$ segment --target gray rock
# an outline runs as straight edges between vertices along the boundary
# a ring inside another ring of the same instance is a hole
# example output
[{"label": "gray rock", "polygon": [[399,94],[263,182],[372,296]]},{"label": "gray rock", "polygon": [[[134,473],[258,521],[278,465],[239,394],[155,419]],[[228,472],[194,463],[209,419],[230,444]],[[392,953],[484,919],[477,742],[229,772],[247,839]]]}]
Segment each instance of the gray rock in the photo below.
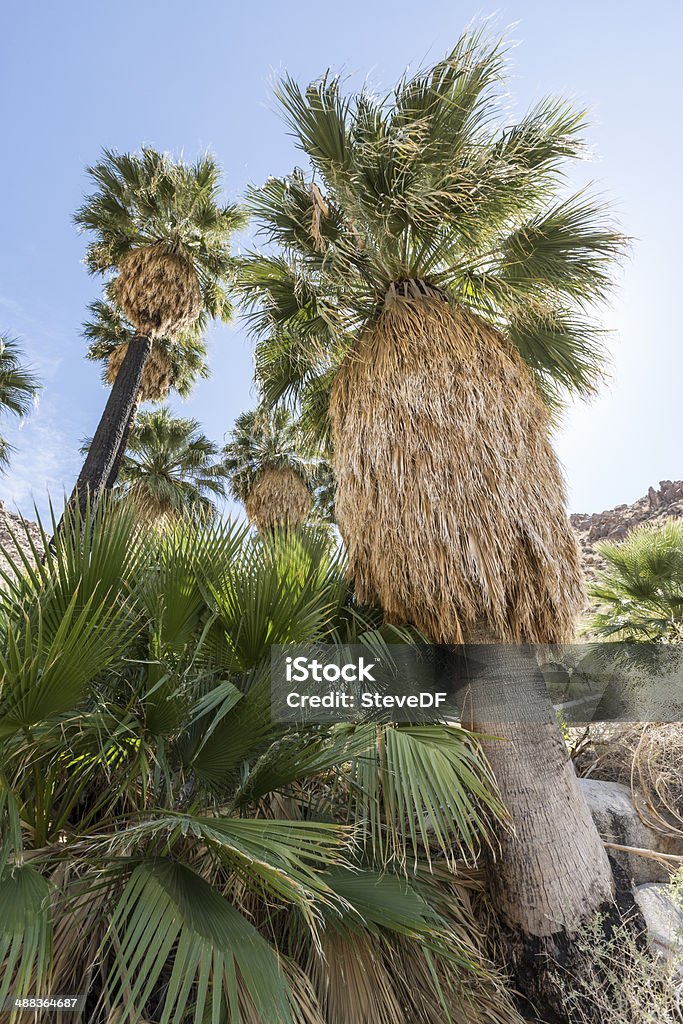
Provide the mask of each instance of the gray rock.
[{"label": "gray rock", "polygon": [[[29,537],[42,553],[41,533],[37,524],[28,520],[22,521],[21,516],[7,510],[4,502],[0,501],[0,570],[11,573],[10,562],[20,566],[20,556],[16,546],[29,558],[33,559]],[[0,576],[0,587],[4,584]]]},{"label": "gray rock", "polygon": [[667,959],[674,956],[678,959],[683,958],[683,909],[673,897],[669,884],[650,884],[636,886],[635,897],[645,920],[651,945],[656,952]]},{"label": "gray rock", "polygon": [[[622,845],[658,852],[672,852],[661,848],[659,835],[643,823],[632,803],[630,788],[623,784],[587,778],[578,781],[589,805],[596,827],[604,840]],[[633,885],[638,886],[653,882],[666,882],[670,874],[666,867],[650,858],[609,849],[610,854],[623,866]]]}]

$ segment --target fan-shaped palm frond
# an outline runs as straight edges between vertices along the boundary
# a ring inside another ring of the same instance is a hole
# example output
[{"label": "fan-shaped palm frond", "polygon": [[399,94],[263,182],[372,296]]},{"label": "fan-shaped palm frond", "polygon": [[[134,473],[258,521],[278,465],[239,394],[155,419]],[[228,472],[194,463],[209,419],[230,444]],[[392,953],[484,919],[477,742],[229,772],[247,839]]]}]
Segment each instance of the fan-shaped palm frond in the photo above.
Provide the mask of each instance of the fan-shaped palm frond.
[{"label": "fan-shaped palm frond", "polygon": [[[23,354],[18,341],[5,334],[0,334],[0,414],[6,412],[22,419],[28,415],[36,400],[40,387],[38,379],[24,363]],[[0,471],[7,469],[13,448],[5,438],[0,437]]]},{"label": "fan-shaped palm frond", "polygon": [[[334,964],[320,954],[337,943],[377,948],[386,962],[413,957],[423,970],[420,987],[408,997],[400,974],[375,1000],[384,1020],[398,998],[419,1018],[437,1006],[459,1024],[490,1020],[519,1024],[517,1015],[483,962],[460,876],[450,875],[449,911],[413,864],[413,849],[400,870],[379,843],[374,854],[365,822],[350,814],[359,779],[353,760],[363,758],[381,774],[379,754],[390,726],[285,728],[269,717],[271,643],[349,641],[377,644],[409,640],[407,631],[382,629],[379,611],[357,607],[346,580],[343,560],[322,536],[276,532],[263,539],[234,524],[181,519],[165,532],[138,530],[134,509],[104,501],[85,524],[75,509],[43,563],[20,557],[25,538],[4,553],[18,564],[0,594],[3,661],[0,691],[0,995],[75,991],[88,978],[87,1019],[97,1024],[118,1020],[208,1024],[301,1021],[305,1005],[318,1023],[341,994]],[[435,838],[445,852],[454,836],[469,850],[473,831],[500,809],[474,742],[455,731],[437,780],[423,758],[410,768],[425,772],[415,787],[400,757],[392,761],[393,785],[405,801],[401,834],[411,843],[408,821],[448,795],[460,808],[468,831]],[[67,1014],[51,1008],[37,1015],[42,1024],[67,1021]],[[388,828],[399,826],[398,805]]]},{"label": "fan-shaped palm frond", "polygon": [[683,524],[673,519],[663,524],[647,524],[634,528],[622,542],[602,542],[595,546],[606,562],[606,567],[590,590],[590,594],[600,606],[589,622],[596,635],[618,640],[654,642],[683,642]]},{"label": "fan-shaped palm frond", "polygon": [[159,522],[188,513],[215,514],[215,500],[224,496],[226,474],[217,446],[201,433],[199,421],[173,417],[168,408],[162,407],[157,410],[141,413],[130,435],[127,452],[122,461],[115,493],[128,496],[149,520]]}]

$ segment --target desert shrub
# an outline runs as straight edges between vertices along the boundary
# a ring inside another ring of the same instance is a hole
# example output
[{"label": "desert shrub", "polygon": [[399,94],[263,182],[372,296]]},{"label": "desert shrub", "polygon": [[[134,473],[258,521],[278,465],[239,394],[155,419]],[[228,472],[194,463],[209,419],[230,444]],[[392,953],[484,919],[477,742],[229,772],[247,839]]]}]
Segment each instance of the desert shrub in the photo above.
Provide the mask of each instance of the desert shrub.
[{"label": "desert shrub", "polygon": [[606,940],[600,918],[596,918],[580,936],[579,947],[586,960],[584,971],[571,977],[571,985],[560,976],[560,985],[563,990],[564,1006],[569,1024],[680,1024],[683,1020],[683,987],[682,962],[657,956],[641,945],[631,930],[625,925]]}]

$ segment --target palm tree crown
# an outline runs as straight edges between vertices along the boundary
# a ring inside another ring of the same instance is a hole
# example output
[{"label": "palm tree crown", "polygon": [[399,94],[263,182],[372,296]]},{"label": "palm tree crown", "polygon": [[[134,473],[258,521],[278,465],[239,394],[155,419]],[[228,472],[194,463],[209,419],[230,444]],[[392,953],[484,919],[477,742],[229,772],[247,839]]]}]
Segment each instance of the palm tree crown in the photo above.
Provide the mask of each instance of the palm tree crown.
[{"label": "palm tree crown", "polygon": [[251,314],[255,328],[268,334],[257,355],[260,375],[270,397],[300,394],[315,376],[324,387],[326,371],[336,368],[353,345],[395,297],[436,293],[494,325],[519,352],[546,398],[557,399],[562,390],[590,393],[600,375],[604,357],[599,332],[586,312],[586,305],[605,296],[610,282],[611,263],[624,247],[624,238],[608,224],[602,203],[588,193],[562,196],[565,160],[583,156],[584,116],[556,99],[545,99],[514,127],[506,124],[499,105],[505,52],[476,34],[463,37],[445,60],[412,78],[404,77],[390,96],[378,98],[365,89],[355,96],[344,96],[339,79],[328,74],[304,90],[286,77],[277,93],[295,140],[311,161],[312,176],[299,170],[251,191],[250,206],[258,216],[263,237],[278,247],[277,255],[247,259],[243,276],[246,298],[259,307]]},{"label": "palm tree crown", "polygon": [[661,641],[683,641],[683,523],[672,520],[662,525],[646,524],[634,529],[625,540],[617,543],[601,542],[596,548],[608,564],[599,579],[590,589],[590,595],[600,603],[600,610],[591,618],[591,626],[598,635],[620,640]]},{"label": "palm tree crown", "polygon": [[[107,294],[134,330],[118,366],[113,355],[112,389],[70,501],[84,507],[88,499],[96,501],[115,480],[131,428],[153,342],[165,339],[156,346],[156,370],[161,366],[158,358],[163,344],[203,329],[208,317],[230,318],[231,309],[227,289],[234,272],[229,245],[232,232],[245,222],[243,212],[236,205],[220,201],[218,164],[209,154],[190,165],[145,147],[140,153],[120,155],[110,151],[88,172],[96,187],[76,214],[76,224],[94,234],[86,252],[86,262],[91,272],[116,275],[108,281]],[[152,378],[160,374],[148,372],[147,385]]]},{"label": "palm tree crown", "polygon": [[[0,412],[6,412],[22,419],[28,415],[32,408],[40,388],[37,378],[23,363],[23,354],[17,340],[5,334],[0,334]],[[6,469],[13,448],[5,438],[0,437],[0,470]]]},{"label": "palm tree crown", "polygon": [[237,418],[230,440],[222,451],[232,497],[245,505],[249,518],[259,526],[269,527],[286,521],[292,524],[302,522],[308,515],[314,502],[316,518],[330,520],[332,503],[329,465],[306,437],[301,425],[286,407],[278,406],[270,409],[263,405],[244,413]]},{"label": "palm tree crown", "polygon": [[201,432],[199,423],[192,419],[173,417],[167,407],[141,413],[130,435],[127,452],[122,461],[116,491],[132,498],[148,520],[163,521],[174,518],[186,512],[206,514],[215,512],[214,499],[225,495],[225,471],[219,456],[219,448]]},{"label": "palm tree crown", "polygon": [[[176,260],[191,271],[189,288],[196,283],[200,294],[200,304],[196,314],[186,326],[203,315],[228,320],[232,310],[225,284],[232,277],[233,263],[228,244],[232,233],[244,224],[244,214],[237,205],[220,201],[220,168],[209,153],[191,165],[146,147],[136,154],[120,154],[107,150],[102,160],[87,170],[96,187],[75,215],[77,226],[94,233],[86,254],[86,264],[93,273],[119,272],[118,282],[148,268],[129,264],[143,253],[164,259]],[[137,294],[120,303],[127,314],[137,307],[154,311],[154,303],[169,299],[175,304],[177,296],[163,295],[155,300],[154,296]],[[139,291],[152,291],[161,280],[152,274],[136,286]],[[162,324],[173,332],[177,325],[172,322],[172,316],[161,313]],[[137,328],[141,326],[134,315],[129,317]]]}]

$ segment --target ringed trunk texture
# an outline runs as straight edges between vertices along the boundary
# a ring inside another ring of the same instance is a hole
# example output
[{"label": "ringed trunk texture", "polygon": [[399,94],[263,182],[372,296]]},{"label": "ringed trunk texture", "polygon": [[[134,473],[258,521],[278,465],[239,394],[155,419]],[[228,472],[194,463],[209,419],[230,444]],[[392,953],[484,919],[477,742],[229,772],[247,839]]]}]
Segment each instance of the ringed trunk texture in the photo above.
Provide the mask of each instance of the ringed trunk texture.
[{"label": "ringed trunk texture", "polygon": [[[578,786],[540,673],[529,672],[529,662],[514,645],[559,642],[570,638],[584,598],[579,550],[566,515],[564,481],[549,439],[548,415],[526,363],[498,331],[470,312],[451,307],[435,289],[418,281],[392,288],[379,319],[342,366],[332,392],[330,410],[337,491],[337,517],[360,601],[379,601],[390,621],[413,623],[434,642],[452,645],[484,640],[507,646],[508,656],[484,658],[486,672],[472,680],[462,718],[477,731],[502,738],[483,741],[515,832],[500,835],[500,852],[489,871],[492,900],[509,940],[510,958],[520,990],[546,1005],[549,1019],[563,1019],[546,953],[570,966],[578,955],[575,940],[580,927],[601,911],[615,917],[614,886],[608,858]],[[539,722],[520,716],[520,708],[534,706]]]},{"label": "ringed trunk texture", "polygon": [[112,473],[119,453],[123,456],[137,406],[137,398],[141,379],[151,346],[150,336],[137,335],[128,345],[126,354],[112,387],[104,410],[69,503],[72,507],[77,502],[84,513],[88,502],[95,505],[105,489],[112,482]]},{"label": "ringed trunk texture", "polygon": [[304,480],[294,469],[287,467],[266,467],[258,474],[245,503],[245,508],[248,518],[256,527],[260,533],[280,527],[297,527],[306,520],[312,505],[312,495]]}]

